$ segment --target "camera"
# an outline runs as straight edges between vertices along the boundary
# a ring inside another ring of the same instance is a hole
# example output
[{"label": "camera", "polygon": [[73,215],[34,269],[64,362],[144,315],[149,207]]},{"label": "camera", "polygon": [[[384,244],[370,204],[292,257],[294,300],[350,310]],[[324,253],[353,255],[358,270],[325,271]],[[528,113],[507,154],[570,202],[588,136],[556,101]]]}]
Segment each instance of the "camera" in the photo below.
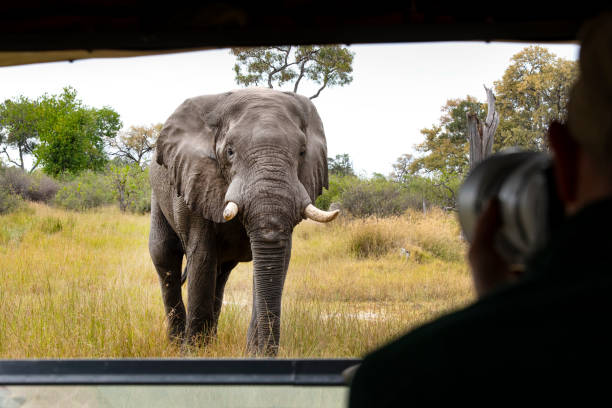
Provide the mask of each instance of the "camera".
[{"label": "camera", "polygon": [[529,256],[547,243],[553,231],[563,218],[564,210],[557,193],[553,173],[551,156],[547,153],[510,149],[493,155],[478,163],[467,176],[458,193],[458,209],[459,221],[465,237],[470,243],[474,236],[477,220],[491,198],[497,198],[500,204],[502,225],[494,243],[501,256],[509,263],[515,265],[523,265]]}]

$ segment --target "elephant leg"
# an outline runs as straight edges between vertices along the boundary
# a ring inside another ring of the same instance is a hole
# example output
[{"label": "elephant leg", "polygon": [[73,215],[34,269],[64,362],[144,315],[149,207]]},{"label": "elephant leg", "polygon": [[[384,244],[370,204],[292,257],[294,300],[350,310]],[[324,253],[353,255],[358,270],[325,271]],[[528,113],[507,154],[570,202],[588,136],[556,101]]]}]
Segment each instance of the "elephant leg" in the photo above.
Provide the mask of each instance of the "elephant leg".
[{"label": "elephant leg", "polygon": [[222,264],[219,268],[216,281],[214,310],[215,316],[215,327],[218,322],[222,305],[225,285],[229,277],[230,273],[237,264],[237,262],[227,262]]},{"label": "elephant leg", "polygon": [[149,251],[155,267],[158,273],[168,325],[168,336],[171,341],[182,340],[185,328],[186,314],[181,295],[181,266],[184,253],[179,239],[168,223],[157,204],[153,200],[151,211],[151,226],[149,240]]},{"label": "elephant leg", "polygon": [[217,261],[215,239],[212,225],[204,225],[197,237],[189,240],[194,246],[187,251],[187,267],[189,274],[187,285],[188,306],[187,311],[186,342],[190,345],[205,345],[214,334],[215,322],[215,295],[217,272],[218,268]]}]

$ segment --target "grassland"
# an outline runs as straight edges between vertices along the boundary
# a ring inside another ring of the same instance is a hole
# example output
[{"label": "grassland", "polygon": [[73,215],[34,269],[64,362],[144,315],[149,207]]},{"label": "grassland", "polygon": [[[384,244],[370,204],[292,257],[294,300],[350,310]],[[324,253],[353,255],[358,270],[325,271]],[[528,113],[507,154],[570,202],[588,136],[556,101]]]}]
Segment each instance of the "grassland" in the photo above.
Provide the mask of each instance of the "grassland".
[{"label": "grassland", "polygon": [[[113,208],[81,213],[70,212],[30,203],[25,210],[0,217],[0,358],[153,357],[182,357],[180,349],[168,343],[165,334],[165,322],[158,280],[147,251],[148,216],[122,214]],[[381,220],[341,220],[325,225],[303,221],[294,231],[293,254],[284,292],[280,357],[358,357],[413,327],[470,302],[474,299],[468,270],[464,260],[465,245],[459,238],[459,229],[453,214],[432,210],[427,215],[412,211],[401,217]],[[192,351],[191,356],[214,357],[245,357],[246,332],[250,314],[252,271],[250,264],[240,264],[232,273],[228,283],[217,338],[208,347]],[[410,252],[408,259],[400,254],[400,247]]]}]

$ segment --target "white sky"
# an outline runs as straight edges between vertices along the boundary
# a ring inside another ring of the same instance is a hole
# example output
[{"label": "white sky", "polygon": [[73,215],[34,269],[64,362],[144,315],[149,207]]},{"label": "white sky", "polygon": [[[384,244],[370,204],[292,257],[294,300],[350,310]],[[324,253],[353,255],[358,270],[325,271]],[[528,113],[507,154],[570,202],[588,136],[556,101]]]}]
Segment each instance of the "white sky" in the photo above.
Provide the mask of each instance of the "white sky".
[{"label": "white sky", "polygon": [[[422,141],[421,129],[436,124],[441,114],[440,109],[448,99],[472,95],[484,102],[486,96],[483,86],[492,87],[494,81],[501,79],[513,55],[530,44],[522,43],[446,43],[355,45],[350,47],[355,53],[353,81],[349,86],[325,89],[314,102],[323,121],[327,138],[329,158],[344,153],[349,153],[357,172],[368,175],[374,172],[389,174],[396,159],[404,153],[412,152],[414,145]],[[196,95],[218,93],[237,88],[233,71],[234,58],[227,49],[156,56],[115,59],[95,59],[0,68],[0,101],[22,95],[35,98],[44,93],[57,94],[68,84],[77,90],[79,98],[87,105],[94,107],[110,106],[120,114],[124,127],[163,122],[183,100]],[[575,45],[545,44],[557,56],[573,60],[577,59],[579,47]],[[313,88],[301,86],[298,92],[311,96]]]}]

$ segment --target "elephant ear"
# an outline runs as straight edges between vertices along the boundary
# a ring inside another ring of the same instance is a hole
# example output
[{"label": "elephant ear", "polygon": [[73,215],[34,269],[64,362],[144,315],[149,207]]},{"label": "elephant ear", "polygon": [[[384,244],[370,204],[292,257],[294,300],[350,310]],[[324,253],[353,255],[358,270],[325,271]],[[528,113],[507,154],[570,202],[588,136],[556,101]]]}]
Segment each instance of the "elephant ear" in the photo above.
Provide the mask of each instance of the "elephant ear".
[{"label": "elephant ear", "polygon": [[226,94],[218,95],[197,97],[186,100],[166,121],[157,141],[156,150],[156,161],[168,169],[168,175],[177,195],[183,198],[187,206],[194,212],[199,213],[206,219],[216,222],[224,222],[223,216],[224,200],[228,186],[221,173],[215,154],[215,136],[218,125],[218,116],[213,111]]},{"label": "elephant ear", "polygon": [[322,122],[314,105],[309,99],[303,96],[296,95],[299,99],[303,108],[304,118],[304,132],[306,136],[306,152],[305,157],[299,172],[299,178],[306,190],[313,204],[318,196],[321,195],[323,188],[328,188],[328,175],[327,152],[326,140]]}]

